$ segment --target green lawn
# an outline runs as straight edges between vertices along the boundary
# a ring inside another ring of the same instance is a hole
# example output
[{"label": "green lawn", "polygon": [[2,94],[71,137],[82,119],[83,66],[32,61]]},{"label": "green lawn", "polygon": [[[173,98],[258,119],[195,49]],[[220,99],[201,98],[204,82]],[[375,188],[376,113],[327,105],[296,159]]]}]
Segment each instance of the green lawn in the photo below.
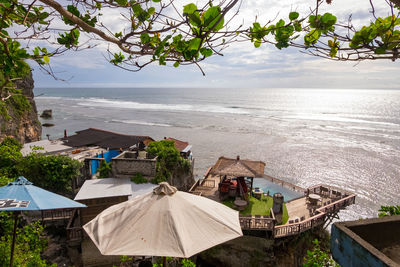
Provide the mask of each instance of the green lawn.
[{"label": "green lawn", "polygon": [[[272,208],[273,202],[273,198],[269,196],[263,196],[262,195],[261,200],[255,199],[257,198],[251,197],[249,199],[249,204],[244,211],[240,211],[240,214],[244,216],[249,215],[270,215],[270,208]],[[235,209],[233,204],[234,200],[235,199],[231,198],[224,201],[223,200],[223,204],[233,209]],[[283,224],[287,223],[288,218],[288,214],[285,203],[283,206]]]}]

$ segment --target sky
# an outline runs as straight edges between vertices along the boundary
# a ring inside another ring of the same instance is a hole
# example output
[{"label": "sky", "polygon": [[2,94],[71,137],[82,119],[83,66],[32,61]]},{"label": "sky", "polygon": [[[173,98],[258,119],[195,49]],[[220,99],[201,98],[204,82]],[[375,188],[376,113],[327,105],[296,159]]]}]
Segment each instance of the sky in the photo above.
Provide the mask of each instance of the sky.
[{"label": "sky", "polygon": [[[108,63],[105,58],[107,45],[103,43],[92,49],[77,52],[71,51],[59,57],[51,59],[51,64],[56,75],[65,81],[57,80],[41,71],[35,64],[31,64],[36,87],[158,87],[189,87],[202,88],[206,87],[225,88],[339,88],[347,88],[398,89],[398,73],[399,61],[393,62],[389,60],[354,62],[339,62],[315,57],[302,53],[296,48],[291,48],[279,50],[272,45],[263,45],[259,48],[255,48],[251,42],[234,44],[223,51],[223,56],[212,56],[200,64],[206,75],[202,75],[201,71],[194,65],[175,68],[171,66],[160,66],[156,63],[145,68],[138,72],[131,72],[123,70]],[[295,10],[304,15],[315,1],[277,0],[244,0],[241,6],[239,14],[233,23],[243,23],[250,26],[257,16],[258,21],[266,21],[277,17],[286,19],[289,12]],[[339,22],[345,22],[351,13],[354,25],[368,25],[372,18],[369,0],[334,0],[331,5],[324,5],[321,11],[331,12],[338,17]],[[119,14],[112,10],[113,13],[103,15],[111,27],[116,29],[121,26],[122,21],[118,20]],[[375,8],[379,16],[387,16],[389,11],[384,0],[374,0]],[[175,0],[185,4],[193,1]]]}]

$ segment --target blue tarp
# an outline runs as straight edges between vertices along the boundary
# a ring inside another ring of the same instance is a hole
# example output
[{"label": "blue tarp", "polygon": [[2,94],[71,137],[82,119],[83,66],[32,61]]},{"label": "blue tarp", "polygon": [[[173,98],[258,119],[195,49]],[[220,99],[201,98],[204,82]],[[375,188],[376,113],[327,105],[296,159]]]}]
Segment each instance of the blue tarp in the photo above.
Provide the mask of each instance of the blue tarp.
[{"label": "blue tarp", "polygon": [[[108,151],[103,153],[95,157],[96,158],[104,158],[107,163],[109,163],[113,157],[114,157],[120,154],[121,153],[117,150],[110,150]],[[96,173],[98,168],[100,167],[100,161],[96,160],[91,160],[91,173],[92,175]]]},{"label": "blue tarp", "polygon": [[35,210],[65,209],[66,208],[78,208],[87,207],[85,205],[62,196],[45,190],[35,186],[24,177],[20,176],[17,180],[11,182],[7,185],[0,188],[0,211],[12,211]]}]

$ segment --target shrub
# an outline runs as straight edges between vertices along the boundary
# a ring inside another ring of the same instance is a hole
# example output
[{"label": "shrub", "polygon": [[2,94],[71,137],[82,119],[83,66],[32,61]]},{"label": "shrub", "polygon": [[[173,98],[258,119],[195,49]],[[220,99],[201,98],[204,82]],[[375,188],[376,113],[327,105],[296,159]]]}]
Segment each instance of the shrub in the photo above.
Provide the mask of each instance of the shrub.
[{"label": "shrub", "polygon": [[72,193],[72,180],[80,174],[80,170],[82,166],[82,163],[67,156],[57,155],[50,155],[48,156],[41,154],[32,153],[27,156],[22,158],[17,167],[20,175],[22,175],[37,186],[59,194],[68,194]]},{"label": "shrub", "polygon": [[148,182],[148,180],[146,178],[145,179],[141,173],[137,173],[136,175],[131,178],[131,181],[137,184],[149,183]]},{"label": "shrub", "polygon": [[387,216],[400,215],[400,206],[398,205],[396,206],[381,206],[380,210],[379,208],[379,212],[378,216],[381,217]]},{"label": "shrub", "polygon": [[99,168],[99,178],[106,178],[110,177],[112,169],[112,163],[110,162],[108,163],[104,161],[102,161]]},{"label": "shrub", "polygon": [[328,253],[320,249],[319,241],[316,238],[313,242],[314,246],[313,250],[311,251],[308,250],[305,259],[304,267],[340,267],[331,257]]}]

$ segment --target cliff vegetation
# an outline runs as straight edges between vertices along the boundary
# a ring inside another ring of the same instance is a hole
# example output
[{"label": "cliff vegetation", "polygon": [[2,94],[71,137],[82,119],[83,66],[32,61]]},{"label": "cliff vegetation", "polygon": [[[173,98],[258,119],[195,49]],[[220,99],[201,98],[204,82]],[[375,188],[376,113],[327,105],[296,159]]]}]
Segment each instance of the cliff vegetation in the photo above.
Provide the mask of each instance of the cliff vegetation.
[{"label": "cliff vegetation", "polygon": [[38,119],[36,106],[33,93],[34,83],[29,65],[24,62],[21,62],[19,68],[15,71],[11,72],[10,78],[5,79],[2,73],[0,71],[0,140],[2,140],[6,137],[13,137],[22,143],[40,140],[41,134],[41,126]]}]

